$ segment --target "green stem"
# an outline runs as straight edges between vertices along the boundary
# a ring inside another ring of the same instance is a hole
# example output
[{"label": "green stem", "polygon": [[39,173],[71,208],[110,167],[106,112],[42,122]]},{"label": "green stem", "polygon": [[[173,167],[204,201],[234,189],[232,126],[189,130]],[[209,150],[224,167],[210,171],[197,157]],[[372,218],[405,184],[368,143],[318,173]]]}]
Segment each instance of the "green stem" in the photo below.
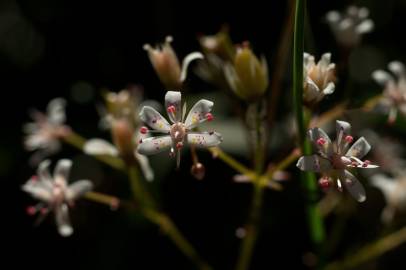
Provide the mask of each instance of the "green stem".
[{"label": "green stem", "polygon": [[[303,64],[304,42],[304,21],[306,0],[296,0],[294,30],[293,73],[293,100],[299,136],[299,141],[303,155],[310,155],[312,151],[309,143],[306,139],[307,122],[303,108]],[[317,183],[314,173],[303,172],[302,175],[302,183],[306,193],[307,201],[306,210],[310,237],[316,251],[319,251],[320,245],[323,243],[325,236],[323,221],[316,204],[316,200],[315,196],[318,190]]]},{"label": "green stem", "polygon": [[255,150],[255,154],[254,158],[255,162],[255,170],[256,178],[254,182],[254,192],[251,204],[250,211],[250,215],[247,223],[245,226],[246,234],[243,240],[240,251],[240,255],[237,263],[236,270],[244,270],[249,269],[251,262],[255,246],[258,236],[259,230],[260,216],[262,208],[264,191],[264,185],[260,182],[261,177],[260,176],[263,170],[264,164],[264,156],[263,137],[262,126],[263,122],[261,118],[261,108],[257,103],[256,114],[256,124],[255,129],[256,135]]}]

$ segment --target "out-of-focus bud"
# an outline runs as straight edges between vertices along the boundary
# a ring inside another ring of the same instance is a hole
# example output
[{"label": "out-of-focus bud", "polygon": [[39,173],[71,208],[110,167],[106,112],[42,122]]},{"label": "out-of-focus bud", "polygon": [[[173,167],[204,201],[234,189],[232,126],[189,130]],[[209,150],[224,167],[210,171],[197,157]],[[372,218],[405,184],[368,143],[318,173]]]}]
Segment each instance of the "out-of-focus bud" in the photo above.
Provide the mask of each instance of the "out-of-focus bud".
[{"label": "out-of-focus bud", "polygon": [[222,27],[222,29],[217,33],[213,35],[207,35],[199,37],[199,41],[203,51],[206,54],[213,54],[219,57],[223,60],[228,61],[233,61],[235,54],[235,49],[228,32],[228,27]]},{"label": "out-of-focus bud", "polygon": [[198,162],[194,164],[193,164],[191,168],[191,174],[198,180],[202,180],[204,178],[205,174],[205,168],[203,164],[199,162]]},{"label": "out-of-focus bud", "polygon": [[145,44],[143,48],[147,51],[151,62],[159,78],[168,90],[178,90],[182,88],[183,81],[186,79],[188,66],[193,61],[197,59],[204,59],[203,55],[199,52],[193,52],[189,54],[184,58],[181,66],[178,58],[170,43],[173,41],[173,37],[167,36],[164,43],[159,45],[154,48],[150,44]]},{"label": "out-of-focus bud", "polygon": [[266,61],[264,57],[261,57],[261,61],[257,58],[249,47],[248,43],[244,43],[242,47],[238,48],[234,60],[233,65],[229,64],[225,66],[225,76],[232,90],[242,99],[249,102],[257,100],[263,96],[268,86],[268,70]]},{"label": "out-of-focus bud", "polygon": [[321,101],[325,96],[333,93],[335,89],[335,64],[331,62],[331,54],[327,53],[323,54],[316,66],[315,61],[315,57],[307,53],[304,53],[304,89],[303,96],[305,104],[311,106]]},{"label": "out-of-focus bud", "polygon": [[171,45],[173,39],[171,36],[167,36],[163,44],[158,45],[154,48],[149,44],[145,44],[143,48],[147,51],[150,60],[159,78],[164,85],[169,89],[173,90],[181,88],[182,84],[180,80],[181,72],[181,67],[178,58]]},{"label": "out-of-focus bud", "polygon": [[134,100],[132,100],[131,95],[127,90],[123,90],[117,93],[113,92],[107,92],[105,95],[106,106],[109,113],[110,114],[116,117],[129,116],[134,109]]},{"label": "out-of-focus bud", "polygon": [[133,151],[134,153],[134,129],[131,123],[130,123],[124,118],[117,118],[112,121],[112,133],[113,141],[119,151],[119,152],[124,159],[129,158],[133,158],[134,156]]}]

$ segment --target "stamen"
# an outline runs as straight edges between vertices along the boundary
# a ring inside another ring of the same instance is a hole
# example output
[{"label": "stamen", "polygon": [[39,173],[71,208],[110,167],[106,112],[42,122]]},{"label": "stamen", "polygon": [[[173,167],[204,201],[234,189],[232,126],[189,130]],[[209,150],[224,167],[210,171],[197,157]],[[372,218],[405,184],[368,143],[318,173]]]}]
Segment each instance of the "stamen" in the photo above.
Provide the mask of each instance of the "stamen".
[{"label": "stamen", "polygon": [[32,183],[36,183],[38,180],[38,176],[37,175],[33,175],[30,179],[30,180]]},{"label": "stamen", "polygon": [[177,149],[181,149],[183,147],[183,143],[182,142],[178,142],[176,145],[176,147]]},{"label": "stamen", "polygon": [[362,165],[362,167],[368,167],[366,166],[370,165],[371,162],[369,160],[365,160]]},{"label": "stamen", "polygon": [[140,128],[140,133],[142,134],[146,134],[148,132],[148,128],[144,126]]},{"label": "stamen", "polygon": [[170,107],[169,105],[167,109],[168,113],[170,113],[174,114],[176,110],[175,106],[171,105]]},{"label": "stamen", "polygon": [[331,184],[328,178],[326,177],[324,177],[320,179],[319,181],[319,185],[323,190],[324,188],[324,190],[329,188],[331,185]]},{"label": "stamen", "polygon": [[353,137],[349,135],[348,134],[345,138],[345,141],[348,143],[352,143],[353,139]]},{"label": "stamen", "polygon": [[37,208],[34,206],[28,206],[26,209],[26,213],[30,216],[32,216],[36,214],[37,212]]},{"label": "stamen", "polygon": [[205,116],[208,121],[212,121],[214,118],[212,114],[211,113],[207,113]]},{"label": "stamen", "polygon": [[319,138],[317,141],[317,143],[318,145],[323,146],[326,142],[327,141],[323,138]]}]

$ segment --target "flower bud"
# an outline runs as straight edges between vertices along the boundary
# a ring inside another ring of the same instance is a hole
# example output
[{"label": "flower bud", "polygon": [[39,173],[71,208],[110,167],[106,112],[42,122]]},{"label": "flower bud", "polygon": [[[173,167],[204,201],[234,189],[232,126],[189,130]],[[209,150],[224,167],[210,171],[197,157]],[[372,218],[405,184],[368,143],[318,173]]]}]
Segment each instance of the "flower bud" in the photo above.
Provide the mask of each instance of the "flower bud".
[{"label": "flower bud", "polygon": [[159,45],[154,48],[150,44],[145,44],[144,48],[148,53],[149,58],[160,80],[165,86],[166,88],[171,90],[180,89],[182,85],[181,76],[181,67],[177,56],[170,44],[173,40],[171,36],[167,36],[164,43]]},{"label": "flower bud", "polygon": [[200,44],[204,53],[209,54],[213,54],[219,57],[223,60],[228,61],[233,61],[235,54],[235,49],[233,45],[227,29],[225,26],[219,32],[214,35],[210,35],[202,36],[199,39]]},{"label": "flower bud", "polygon": [[204,178],[205,174],[205,168],[203,164],[199,162],[196,162],[198,163],[192,165],[191,170],[191,174],[198,180],[202,180]]},{"label": "flower bud", "polygon": [[238,49],[234,59],[234,63],[225,67],[225,74],[228,82],[231,88],[238,96],[246,101],[255,101],[262,97],[268,86],[268,74],[266,61],[264,57],[261,58],[261,61],[257,58],[247,44],[244,44],[244,46]]},{"label": "flower bud", "polygon": [[123,158],[133,157],[134,146],[134,142],[133,139],[134,133],[133,126],[124,118],[118,118],[113,120],[112,125],[112,135],[114,143],[118,149]]}]

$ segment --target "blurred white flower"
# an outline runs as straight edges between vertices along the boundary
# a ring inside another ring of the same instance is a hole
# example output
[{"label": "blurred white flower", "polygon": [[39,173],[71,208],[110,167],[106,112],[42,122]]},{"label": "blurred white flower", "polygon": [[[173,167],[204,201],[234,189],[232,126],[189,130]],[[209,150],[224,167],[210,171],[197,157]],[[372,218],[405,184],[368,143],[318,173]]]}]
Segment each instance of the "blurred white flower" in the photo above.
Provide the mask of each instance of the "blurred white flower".
[{"label": "blurred white flower", "polygon": [[363,34],[371,32],[374,28],[374,24],[372,20],[368,18],[369,16],[369,10],[365,7],[348,6],[346,12],[342,13],[335,10],[328,12],[326,16],[327,21],[336,39],[342,46],[350,48],[354,47],[360,43],[362,38]]},{"label": "blurred white flower", "polygon": [[365,191],[362,185],[354,175],[348,170],[354,168],[377,168],[378,166],[370,164],[369,160],[362,161],[361,159],[370,151],[371,147],[364,137],[359,138],[349,149],[350,144],[353,142],[353,138],[350,134],[351,125],[347,122],[341,121],[336,121],[337,141],[333,143],[325,132],[319,128],[313,128],[308,131],[309,138],[319,153],[311,156],[302,156],[298,161],[296,166],[303,171],[309,171],[321,173],[323,176],[320,181],[321,187],[329,187],[332,181],[335,181],[339,191],[342,191],[342,183],[349,192],[357,201],[361,202],[365,201],[366,197]]},{"label": "blurred white flower", "polygon": [[402,211],[406,209],[406,171],[403,171],[403,173],[399,173],[396,177],[392,178],[382,174],[378,174],[371,177],[371,184],[379,188],[382,192],[386,200],[386,205],[382,212],[381,218],[384,223],[390,223],[393,219],[396,213]]},{"label": "blurred white flower", "polygon": [[89,180],[80,180],[68,186],[68,180],[70,169],[72,164],[71,160],[65,159],[61,159],[56,165],[53,176],[50,174],[49,169],[50,161],[46,160],[40,163],[37,171],[37,175],[28,180],[22,187],[22,190],[28,193],[33,197],[41,201],[42,202],[35,206],[31,206],[27,210],[29,214],[33,215],[39,212],[42,217],[53,211],[55,215],[55,219],[60,235],[65,236],[70,236],[73,232],[69,217],[68,208],[73,205],[76,200],[92,189],[93,185]]},{"label": "blurred white flower", "polygon": [[32,119],[33,117],[34,122],[27,123],[23,126],[23,130],[26,135],[24,139],[24,145],[27,151],[36,151],[29,160],[32,165],[38,165],[44,158],[53,154],[59,151],[61,147],[60,139],[70,134],[70,128],[64,124],[66,119],[65,110],[66,101],[61,98],[57,98],[50,101],[47,107],[47,114],[34,110],[31,114]]},{"label": "blurred white flower", "polygon": [[214,103],[204,99],[199,100],[192,108],[185,119],[186,108],[185,103],[182,110],[181,103],[181,93],[174,91],[168,91],[165,96],[165,106],[167,109],[168,115],[172,125],[158,112],[153,108],[148,106],[144,106],[141,111],[140,116],[141,120],[153,129],[149,130],[145,127],[141,128],[141,133],[144,134],[157,132],[164,134],[161,136],[156,136],[143,139],[140,140],[137,150],[139,154],[148,155],[156,154],[163,151],[170,149],[170,156],[177,156],[177,167],[180,163],[180,151],[183,146],[185,141],[198,147],[211,147],[216,146],[221,143],[222,139],[221,134],[214,132],[193,132],[192,129],[206,120],[210,121],[214,118],[210,112]]},{"label": "blurred white flower", "polygon": [[314,104],[320,102],[325,96],[333,93],[335,89],[335,64],[331,62],[331,53],[327,53],[323,54],[316,66],[314,56],[304,52],[304,57],[303,61],[304,65],[304,90],[303,94],[304,102],[308,104]]},{"label": "blurred white flower", "polygon": [[383,70],[377,70],[372,73],[372,77],[377,83],[381,84],[384,88],[383,92],[383,96],[379,102],[378,105],[385,110],[385,113],[388,113],[388,122],[393,123],[396,119],[398,112],[399,112],[404,116],[406,116],[406,70],[404,64],[398,61],[393,61],[388,64],[388,68],[396,77],[396,79],[389,73]]}]

